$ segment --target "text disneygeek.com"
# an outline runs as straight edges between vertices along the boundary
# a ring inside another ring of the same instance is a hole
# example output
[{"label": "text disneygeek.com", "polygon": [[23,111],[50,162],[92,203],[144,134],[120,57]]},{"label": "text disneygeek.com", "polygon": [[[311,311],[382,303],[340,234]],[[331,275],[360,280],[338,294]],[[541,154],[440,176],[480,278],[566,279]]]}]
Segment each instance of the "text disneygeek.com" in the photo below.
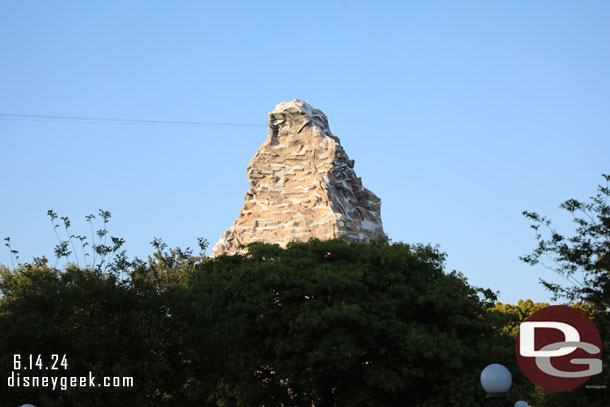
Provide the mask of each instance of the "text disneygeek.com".
[{"label": "text disneygeek.com", "polygon": [[52,390],[66,390],[70,388],[101,387],[109,387],[116,388],[123,387],[128,388],[133,387],[133,377],[123,376],[105,376],[98,379],[90,370],[86,376],[53,376],[30,374],[25,374],[26,371],[35,372],[68,370],[68,360],[66,355],[51,354],[49,358],[45,358],[41,355],[25,355],[15,354],[13,361],[13,370],[11,374],[7,379],[8,388],[48,388]]}]

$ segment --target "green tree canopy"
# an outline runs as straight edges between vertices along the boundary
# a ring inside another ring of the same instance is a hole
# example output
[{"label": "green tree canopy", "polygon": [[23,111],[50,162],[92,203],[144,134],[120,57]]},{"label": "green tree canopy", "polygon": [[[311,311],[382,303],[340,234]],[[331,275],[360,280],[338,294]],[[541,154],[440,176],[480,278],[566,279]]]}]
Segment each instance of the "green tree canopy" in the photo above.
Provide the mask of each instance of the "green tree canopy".
[{"label": "green tree canopy", "polygon": [[[170,249],[157,238],[152,242],[156,250],[147,262],[129,259],[121,248],[123,239],[111,238],[113,246],[104,244],[106,222],[94,246],[96,258],[80,255],[81,265],[68,263],[62,270],[48,266],[44,258],[12,269],[2,268],[0,275],[0,347],[0,375],[10,376],[14,354],[67,354],[70,370],[52,374],[81,375],[90,371],[99,376],[133,376],[134,388],[48,390],[2,387],[0,398],[4,403],[19,404],[26,402],[47,406],[173,406],[182,405],[237,406],[424,406],[429,407],[475,405],[482,402],[483,392],[477,380],[482,367],[494,362],[510,364],[505,337],[494,325],[491,309],[496,298],[492,292],[472,287],[460,273],[444,271],[445,255],[434,246],[393,243],[381,240],[366,243],[335,240],[294,243],[285,248],[264,244],[252,244],[244,254],[209,259],[190,250]],[[59,243],[56,257],[68,259],[77,246],[68,241]],[[68,236],[69,222],[62,218]],[[105,222],[110,213],[101,211]],[[203,251],[206,241],[199,241]]]},{"label": "green tree canopy", "polygon": [[322,241],[313,240],[307,243],[293,243],[286,249],[264,244],[251,245],[247,255],[221,256],[198,266],[190,284],[193,297],[198,298],[196,339],[209,338],[193,344],[194,354],[204,354],[213,349],[225,359],[215,364],[222,367],[218,375],[221,379],[215,401],[227,400],[244,405],[326,406],[455,406],[472,405],[482,393],[477,379],[481,370],[490,360],[487,352],[491,345],[493,332],[485,320],[485,311],[493,299],[493,294],[469,286],[462,274],[443,272],[444,255],[435,248],[421,245],[389,244],[382,241],[358,243],[340,240]]}]

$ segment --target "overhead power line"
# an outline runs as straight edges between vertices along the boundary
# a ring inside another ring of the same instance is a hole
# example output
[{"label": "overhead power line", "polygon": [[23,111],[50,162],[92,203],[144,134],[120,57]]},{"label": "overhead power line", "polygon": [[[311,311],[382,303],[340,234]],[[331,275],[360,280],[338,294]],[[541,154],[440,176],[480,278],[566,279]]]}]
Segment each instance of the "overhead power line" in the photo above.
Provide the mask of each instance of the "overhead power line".
[{"label": "overhead power line", "polygon": [[0,113],[0,119],[24,120],[35,121],[58,121],[78,123],[103,123],[126,124],[160,125],[179,126],[200,126],[235,127],[266,127],[266,124],[250,123],[224,122],[204,122],[182,121],[152,120],[129,119],[119,118],[82,117],[74,116],[63,116],[47,115],[27,114],[5,113]]}]

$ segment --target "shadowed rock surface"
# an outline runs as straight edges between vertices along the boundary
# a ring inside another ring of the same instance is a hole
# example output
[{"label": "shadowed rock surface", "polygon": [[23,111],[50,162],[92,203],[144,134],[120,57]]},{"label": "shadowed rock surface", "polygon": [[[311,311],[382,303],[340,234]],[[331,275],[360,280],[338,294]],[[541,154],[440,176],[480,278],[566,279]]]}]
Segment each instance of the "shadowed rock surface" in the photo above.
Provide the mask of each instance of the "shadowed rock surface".
[{"label": "shadowed rock surface", "polygon": [[313,237],[323,240],[344,236],[350,239],[365,241],[384,234],[380,215],[381,201],[377,196],[364,187],[354,171],[354,161],[349,159],[338,138],[331,133],[327,118],[322,111],[313,108],[304,101],[295,100],[291,102],[281,103],[269,114],[269,132],[267,140],[260,146],[247,168],[250,187],[237,219],[230,228],[225,231],[213,249],[213,256],[225,253],[232,254],[240,251],[240,246],[255,242],[276,243],[283,246],[292,241],[306,241]]}]

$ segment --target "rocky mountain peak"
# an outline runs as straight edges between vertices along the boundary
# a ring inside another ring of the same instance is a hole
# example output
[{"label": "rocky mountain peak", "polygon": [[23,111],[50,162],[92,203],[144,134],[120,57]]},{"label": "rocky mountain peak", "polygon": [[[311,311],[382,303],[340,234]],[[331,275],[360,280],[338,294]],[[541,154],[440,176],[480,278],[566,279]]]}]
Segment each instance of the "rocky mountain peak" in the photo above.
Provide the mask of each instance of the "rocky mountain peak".
[{"label": "rocky mountain peak", "polygon": [[313,237],[323,240],[344,236],[350,239],[367,240],[383,235],[380,211],[381,202],[377,196],[364,187],[354,171],[354,161],[349,159],[338,139],[330,130],[326,115],[300,99],[278,104],[269,115],[269,130],[267,139],[259,148],[247,168],[250,187],[245,196],[245,201],[236,221],[223,234],[213,249],[213,255],[232,254],[241,251],[240,246],[255,242],[277,243],[283,246],[292,241],[306,241]]}]

